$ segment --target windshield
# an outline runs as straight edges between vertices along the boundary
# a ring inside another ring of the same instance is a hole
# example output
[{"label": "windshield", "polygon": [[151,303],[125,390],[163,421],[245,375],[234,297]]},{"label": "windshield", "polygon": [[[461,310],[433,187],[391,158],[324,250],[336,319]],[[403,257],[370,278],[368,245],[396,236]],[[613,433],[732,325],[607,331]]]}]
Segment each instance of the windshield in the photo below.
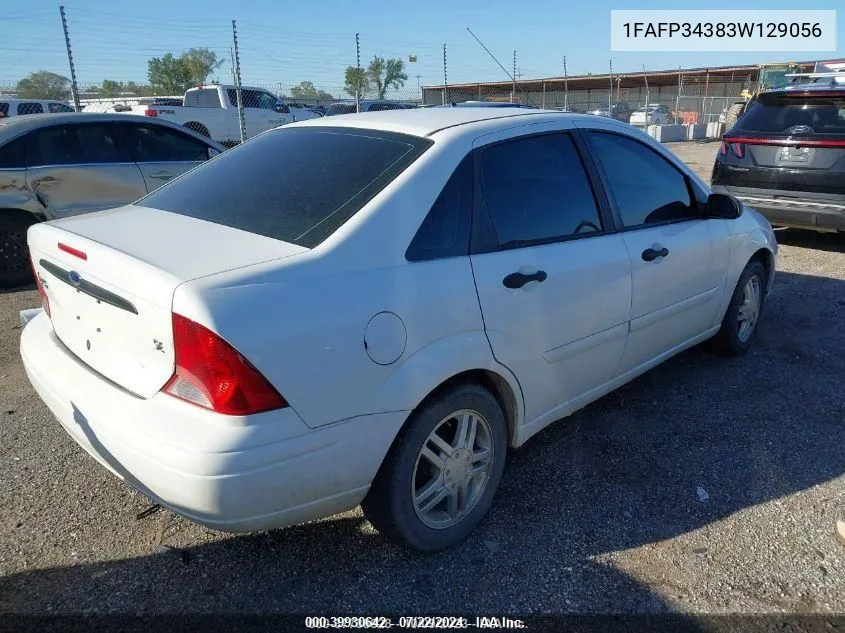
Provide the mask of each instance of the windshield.
[{"label": "windshield", "polygon": [[348,114],[356,112],[356,104],[331,104],[327,110],[325,116],[330,116],[342,114]]},{"label": "windshield", "polygon": [[819,92],[808,96],[784,93],[763,94],[752,104],[741,118],[736,127],[745,131],[799,135],[812,135],[816,134],[835,135],[845,135],[845,93],[834,93],[830,95]]},{"label": "windshield", "polygon": [[137,204],[216,223],[311,248],[327,238],[415,160],[433,143],[426,139],[403,134],[351,128],[311,127],[296,129],[278,129],[262,134],[206,163],[142,199]]}]

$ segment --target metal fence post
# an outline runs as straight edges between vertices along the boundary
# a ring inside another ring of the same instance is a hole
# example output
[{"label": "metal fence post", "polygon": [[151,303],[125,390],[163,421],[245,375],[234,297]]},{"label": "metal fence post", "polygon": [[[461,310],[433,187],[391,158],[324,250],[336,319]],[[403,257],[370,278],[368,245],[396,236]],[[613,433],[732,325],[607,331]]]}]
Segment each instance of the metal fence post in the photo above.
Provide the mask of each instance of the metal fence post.
[{"label": "metal fence post", "polygon": [[236,20],[232,19],[233,38],[234,62],[236,94],[236,100],[239,118],[240,136],[240,141],[243,142],[246,140],[246,130],[244,109],[241,85],[241,74],[240,70]]},{"label": "metal fence post", "polygon": [[564,81],[564,110],[568,109],[568,78],[567,71],[566,56],[563,57]]},{"label": "metal fence post", "polygon": [[444,82],[442,98],[442,105],[446,105],[447,101],[447,85],[448,87],[447,78],[447,50],[445,42],[443,45],[443,72]]},{"label": "metal fence post", "polygon": [[360,40],[359,33],[356,33],[355,37],[356,49],[356,113],[360,113],[361,83],[362,76],[360,60]]},{"label": "metal fence post", "polygon": [[516,55],[517,51],[515,49],[513,52],[513,66],[512,83],[511,100],[510,98],[511,103],[515,102],[516,77]]},{"label": "metal fence post", "polygon": [[648,124],[648,108],[650,101],[650,96],[649,92],[648,81],[646,72],[645,65],[643,65],[643,72],[645,84],[646,92],[646,104],[645,102],[646,110],[646,118],[645,116],[646,127]]},{"label": "metal fence post", "polygon": [[68,30],[64,6],[60,4],[60,12],[67,52],[71,77],[71,90],[74,107],[77,112],[81,111],[74,64]]},{"label": "metal fence post", "polygon": [[612,111],[613,105],[612,107],[613,84],[613,79],[612,58],[609,61],[609,79],[610,89],[608,97],[608,104],[609,116],[612,117]]}]

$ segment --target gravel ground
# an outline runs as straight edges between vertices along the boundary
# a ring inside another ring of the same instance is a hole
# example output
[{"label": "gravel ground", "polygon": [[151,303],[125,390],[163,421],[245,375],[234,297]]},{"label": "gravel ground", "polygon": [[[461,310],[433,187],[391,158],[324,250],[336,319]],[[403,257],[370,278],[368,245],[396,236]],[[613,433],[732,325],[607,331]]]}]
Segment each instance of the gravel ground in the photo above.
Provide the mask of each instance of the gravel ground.
[{"label": "gravel ground", "polygon": [[[102,469],[67,437],[29,387],[18,357],[18,311],[39,303],[32,288],[0,295],[0,611],[26,613],[370,612],[728,613],[845,612],[845,549],[834,537],[836,519],[845,515],[845,327],[845,238],[788,230],[777,232],[781,245],[777,279],[753,349],[742,359],[724,359],[703,346],[681,354],[632,383],[538,435],[512,457],[492,513],[468,540],[449,552],[423,556],[384,542],[357,510],[311,524],[268,533],[234,536],[211,532],[162,510],[139,519],[151,503]],[[670,146],[707,177],[716,145],[688,143]]]}]

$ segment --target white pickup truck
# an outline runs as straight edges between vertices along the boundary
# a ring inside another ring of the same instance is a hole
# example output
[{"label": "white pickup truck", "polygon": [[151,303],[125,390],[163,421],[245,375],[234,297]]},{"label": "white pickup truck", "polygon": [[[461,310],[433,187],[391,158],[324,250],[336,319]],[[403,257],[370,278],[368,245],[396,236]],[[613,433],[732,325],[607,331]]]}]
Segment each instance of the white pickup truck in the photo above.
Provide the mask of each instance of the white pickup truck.
[{"label": "white pickup truck", "polygon": [[[240,141],[240,126],[237,107],[237,91],[234,85],[209,85],[191,89],[186,92],[183,106],[158,104],[136,105],[121,111],[126,113],[159,118],[179,124],[225,145],[234,145]],[[269,91],[251,87],[242,87],[241,92],[244,109],[246,134],[248,138],[272,128],[299,120],[316,118],[321,115],[306,109],[291,107],[278,101],[277,97]]]}]

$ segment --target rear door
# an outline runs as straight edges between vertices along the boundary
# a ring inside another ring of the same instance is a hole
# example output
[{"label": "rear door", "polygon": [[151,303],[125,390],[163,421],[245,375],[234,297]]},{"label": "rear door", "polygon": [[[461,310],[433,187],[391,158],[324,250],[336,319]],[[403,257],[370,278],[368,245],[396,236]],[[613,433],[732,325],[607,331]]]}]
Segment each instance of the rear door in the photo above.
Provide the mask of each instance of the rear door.
[{"label": "rear door", "polygon": [[557,130],[524,137],[528,129],[540,131],[549,124],[519,128],[519,137],[512,131],[477,141],[476,167],[478,187],[471,259],[487,335],[495,358],[514,372],[523,390],[527,420],[534,420],[612,379],[625,347],[631,300],[630,263],[622,236],[614,232],[602,194],[594,190],[573,135]]},{"label": "rear door", "polygon": [[727,271],[729,248],[726,220],[704,218],[699,211],[699,198],[706,200],[705,192],[697,192],[678,166],[646,143],[628,135],[599,129],[590,129],[585,132],[591,152],[599,168],[630,258],[632,281],[631,318],[629,340],[618,373],[633,369],[705,332],[715,322]]},{"label": "rear door", "polygon": [[150,123],[120,122],[119,125],[125,145],[130,156],[135,161],[143,176],[147,192],[151,192],[172,179],[204,162],[216,151],[204,142],[189,135],[162,125]]},{"label": "rear door", "polygon": [[114,127],[107,123],[76,123],[40,128],[27,135],[27,186],[55,218],[116,207],[138,199],[146,193],[143,177],[136,164],[120,150]]}]

